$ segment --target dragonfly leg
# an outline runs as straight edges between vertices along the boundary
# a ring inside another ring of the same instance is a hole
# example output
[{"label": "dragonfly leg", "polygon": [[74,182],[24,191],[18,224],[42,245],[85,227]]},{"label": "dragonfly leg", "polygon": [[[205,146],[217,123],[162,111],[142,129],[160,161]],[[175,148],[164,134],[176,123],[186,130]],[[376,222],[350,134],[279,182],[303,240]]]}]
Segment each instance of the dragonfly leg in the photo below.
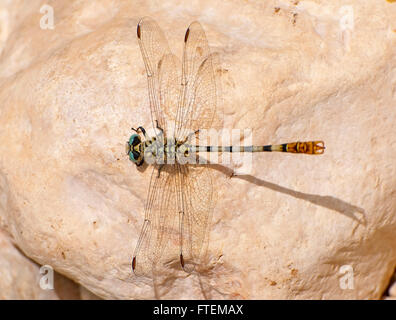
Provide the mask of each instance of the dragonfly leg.
[{"label": "dragonfly leg", "polygon": [[163,135],[164,131],[163,128],[160,127],[158,123],[158,120],[154,120],[156,121],[156,128],[160,130]]},{"label": "dragonfly leg", "polygon": [[145,137],[146,138],[147,138],[145,129],[141,126],[140,126],[136,129],[132,127],[131,130],[132,130],[139,134],[139,132],[142,132]]},{"label": "dragonfly leg", "polygon": [[161,170],[163,169],[164,165],[165,164],[160,164],[159,168],[158,169],[158,179],[160,176]]},{"label": "dragonfly leg", "polygon": [[198,134],[200,130],[199,129],[189,134],[180,144],[181,145],[182,145],[188,141],[189,141],[192,136],[197,134],[197,132]]},{"label": "dragonfly leg", "polygon": [[162,136],[164,142],[165,140],[166,142],[166,136],[164,131],[162,127],[159,126],[158,121],[159,120],[155,120],[156,122],[156,127],[159,131],[160,129],[161,135],[159,136]]}]

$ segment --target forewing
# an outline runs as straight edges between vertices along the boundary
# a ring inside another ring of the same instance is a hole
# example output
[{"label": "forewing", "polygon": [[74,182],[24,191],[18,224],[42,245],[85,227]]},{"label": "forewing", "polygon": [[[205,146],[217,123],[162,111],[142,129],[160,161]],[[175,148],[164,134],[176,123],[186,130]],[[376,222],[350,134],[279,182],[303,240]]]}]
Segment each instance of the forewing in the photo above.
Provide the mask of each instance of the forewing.
[{"label": "forewing", "polygon": [[181,86],[181,64],[179,59],[175,55],[171,54],[165,54],[159,63],[158,68],[158,72],[159,96],[160,104],[166,119],[164,126],[161,128],[165,129],[168,136],[173,136],[174,128],[176,117],[178,102],[180,98]]},{"label": "forewing", "polygon": [[147,16],[139,21],[137,28],[137,36],[142,56],[145,66],[148,82],[149,100],[150,104],[151,116],[154,128],[157,126],[155,122],[157,119],[159,127],[164,128],[167,123],[160,104],[159,89],[159,76],[158,67],[160,62],[164,56],[171,54],[170,48],[163,32],[156,22]]},{"label": "forewing", "polygon": [[185,37],[182,70],[182,90],[178,107],[176,126],[176,138],[183,140],[189,132],[193,132],[197,130],[222,127],[222,114],[219,103],[220,93],[220,84],[219,77],[221,70],[219,62],[219,58],[217,54],[211,54],[205,33],[201,25],[197,22],[193,22],[187,30]]}]

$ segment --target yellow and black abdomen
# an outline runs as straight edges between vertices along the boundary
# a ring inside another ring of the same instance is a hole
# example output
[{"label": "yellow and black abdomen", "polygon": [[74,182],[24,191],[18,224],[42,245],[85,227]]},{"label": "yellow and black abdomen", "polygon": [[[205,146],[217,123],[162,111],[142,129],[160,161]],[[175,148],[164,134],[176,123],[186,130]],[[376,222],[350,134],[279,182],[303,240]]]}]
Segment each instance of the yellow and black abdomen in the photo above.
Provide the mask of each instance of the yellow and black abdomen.
[{"label": "yellow and black abdomen", "polygon": [[323,141],[309,141],[305,142],[297,142],[281,144],[276,145],[254,146],[193,146],[192,149],[195,152],[229,152],[233,153],[256,152],[279,152],[298,153],[315,155],[318,154],[323,154],[325,147]]},{"label": "yellow and black abdomen", "polygon": [[311,155],[318,154],[323,154],[325,147],[323,141],[308,141],[306,142],[298,142],[288,143],[276,145],[270,145],[258,147],[252,147],[254,148],[253,152],[283,152],[294,153],[313,154]]}]

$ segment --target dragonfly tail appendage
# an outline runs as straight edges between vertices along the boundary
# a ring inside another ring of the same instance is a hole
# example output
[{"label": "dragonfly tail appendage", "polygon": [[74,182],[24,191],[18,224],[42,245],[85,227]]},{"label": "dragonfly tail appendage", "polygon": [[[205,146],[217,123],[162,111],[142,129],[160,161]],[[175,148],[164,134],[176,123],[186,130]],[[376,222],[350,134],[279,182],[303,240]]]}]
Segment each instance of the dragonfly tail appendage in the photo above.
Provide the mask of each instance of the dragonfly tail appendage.
[{"label": "dragonfly tail appendage", "polygon": [[299,153],[315,155],[324,153],[325,146],[323,141],[307,141],[305,142],[297,142],[289,143],[281,145],[282,146],[282,150],[283,152],[294,153]]}]

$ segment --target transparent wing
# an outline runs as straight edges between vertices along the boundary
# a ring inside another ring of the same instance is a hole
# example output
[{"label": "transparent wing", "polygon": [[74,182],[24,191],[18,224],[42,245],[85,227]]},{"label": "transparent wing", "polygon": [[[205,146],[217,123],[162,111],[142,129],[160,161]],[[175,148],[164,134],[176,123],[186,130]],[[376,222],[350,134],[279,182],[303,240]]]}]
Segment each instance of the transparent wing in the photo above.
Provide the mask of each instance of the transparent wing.
[{"label": "transparent wing", "polygon": [[[161,169],[160,175],[158,175],[158,170],[154,167],[152,173],[145,208],[145,218],[144,222],[133,257],[132,264],[135,275],[149,278],[153,278],[153,273],[155,269],[165,262],[167,258],[171,259],[178,256],[176,252],[172,252],[171,247],[176,248],[179,241],[179,234],[177,220],[178,212],[177,189],[176,180],[178,175],[174,171],[179,169],[175,166],[166,166]],[[169,256],[163,253],[168,252]]]},{"label": "transparent wing", "polygon": [[[144,18],[139,22],[137,31],[139,43],[147,74],[151,113],[154,128],[156,123],[168,133],[173,134],[180,141],[184,139],[190,131],[221,127],[222,118],[219,114],[218,93],[219,87],[215,74],[220,71],[217,56],[210,53],[205,34],[200,24],[196,22],[192,23],[186,33],[182,69],[178,59],[171,53],[163,32],[151,18]],[[159,176],[156,168],[153,169],[145,209],[145,219],[132,262],[135,274],[152,278],[155,268],[165,262],[174,259],[174,249],[178,248],[186,271],[192,271],[195,265],[199,263],[207,241],[214,196],[212,181],[209,169],[201,167],[176,165],[163,166]],[[174,132],[168,132],[168,125],[173,122]]]},{"label": "transparent wing", "polygon": [[161,107],[165,116],[165,119],[163,128],[169,136],[173,136],[175,124],[177,108],[181,90],[181,64],[179,59],[174,54],[166,54],[161,60],[158,67],[158,80],[159,88],[158,93]]},{"label": "transparent wing", "polygon": [[211,218],[216,196],[214,192],[212,176],[209,168],[193,166],[180,166],[180,170],[178,170],[178,186],[181,204],[180,205],[181,208],[179,224],[180,230],[180,249],[184,262],[184,270],[188,272],[192,272],[196,266],[201,263],[201,259],[206,250],[209,237],[210,225]]},{"label": "transparent wing", "polygon": [[180,98],[178,106],[176,124],[176,139],[183,140],[189,133],[199,129],[222,128],[222,113],[219,102],[220,92],[220,86],[219,75],[221,71],[219,62],[219,58],[217,54],[211,54],[205,33],[201,25],[197,22],[193,22],[186,31],[183,57],[182,74],[181,82],[182,86]]},{"label": "transparent wing", "polygon": [[152,122],[154,128],[157,126],[155,122],[157,119],[159,127],[164,128],[166,124],[166,120],[161,107],[159,93],[159,71],[158,66],[165,55],[171,54],[170,48],[163,32],[156,22],[152,18],[146,17],[140,20],[137,27],[137,37],[145,67],[148,81],[149,98]]}]

